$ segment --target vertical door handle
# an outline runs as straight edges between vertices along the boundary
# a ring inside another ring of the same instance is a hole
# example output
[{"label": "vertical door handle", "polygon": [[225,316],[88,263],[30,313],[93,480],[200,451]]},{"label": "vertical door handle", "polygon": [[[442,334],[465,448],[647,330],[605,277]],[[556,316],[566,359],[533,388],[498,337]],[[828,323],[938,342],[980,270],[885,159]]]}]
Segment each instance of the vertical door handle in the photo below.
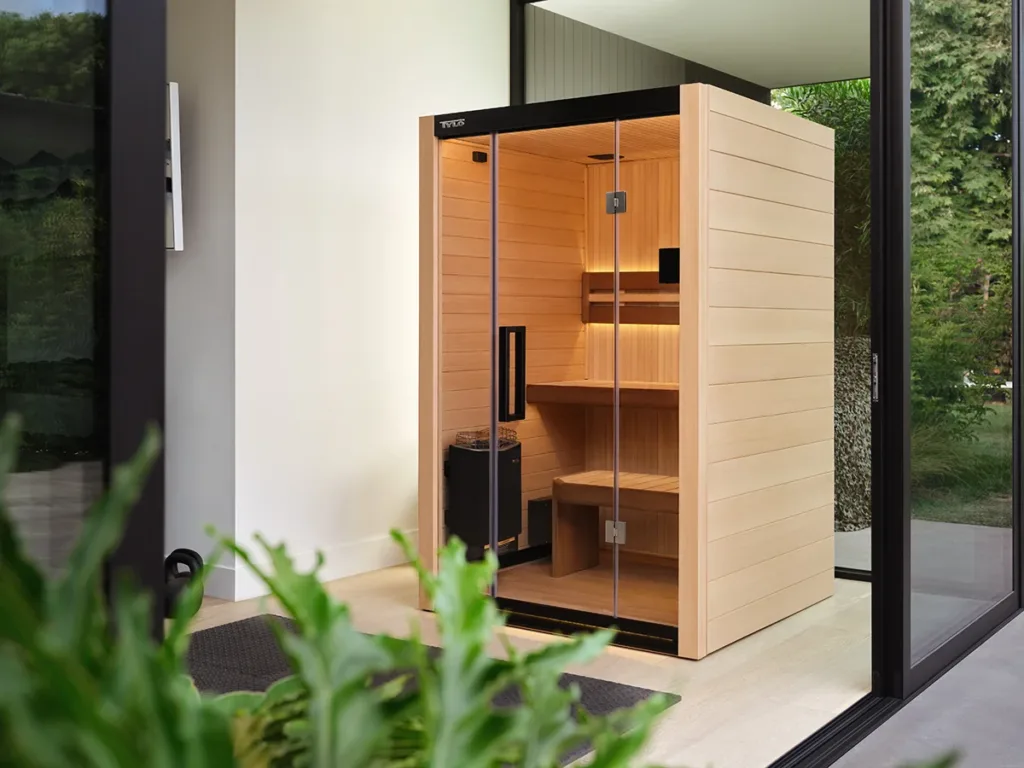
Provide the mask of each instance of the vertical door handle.
[{"label": "vertical door handle", "polygon": [[[526,326],[504,326],[499,328],[499,390],[498,394],[499,408],[498,422],[525,420],[526,396]],[[509,408],[511,365],[511,343],[515,337],[515,381],[514,404],[510,412]]]}]

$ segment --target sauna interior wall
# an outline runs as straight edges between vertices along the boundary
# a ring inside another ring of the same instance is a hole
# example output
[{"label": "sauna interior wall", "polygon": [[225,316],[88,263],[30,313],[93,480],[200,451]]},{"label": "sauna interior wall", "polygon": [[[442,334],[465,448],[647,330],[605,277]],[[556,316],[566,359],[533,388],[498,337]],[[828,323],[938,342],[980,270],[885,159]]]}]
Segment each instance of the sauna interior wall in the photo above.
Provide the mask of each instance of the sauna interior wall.
[{"label": "sauna interior wall", "polygon": [[[658,158],[630,160],[630,155],[641,154],[651,145],[653,136],[671,133],[668,143],[678,146],[679,116],[622,122],[620,132],[619,188],[627,193],[627,212],[619,215],[619,272],[658,272],[660,248],[679,248],[679,151]],[[679,469],[679,418],[678,409],[620,408],[620,471],[675,476]],[[619,328],[619,382],[679,383],[679,325],[621,324]],[[672,566],[678,565],[679,514],[620,508],[620,518],[627,526],[626,544],[619,549],[622,556]],[[588,208],[587,271],[611,273],[614,269],[614,220],[605,211],[605,193],[615,188],[614,163],[604,163],[587,166]],[[586,468],[612,470],[612,408],[587,408],[586,419]],[[587,325],[587,379],[610,381],[614,378],[614,325],[592,323]],[[602,522],[611,517],[613,510],[604,507],[601,512]],[[610,555],[610,545],[601,543],[605,556]]]},{"label": "sauna interior wall", "polygon": [[[527,325],[527,384],[584,379],[586,364],[585,332],[581,320],[580,303],[586,232],[586,182],[584,165],[499,148],[498,234],[499,254],[499,325]],[[442,453],[453,442],[458,431],[485,428],[489,425],[490,371],[490,163],[473,163],[472,152],[487,150],[479,142],[440,141],[440,243],[441,263],[440,286],[440,424]],[[526,507],[528,499],[550,495],[554,477],[584,470],[584,423],[579,409],[557,408],[543,411],[528,403],[525,420],[505,425],[515,429],[522,444],[523,527],[519,545],[525,546],[528,537]]]},{"label": "sauna interior wall", "polygon": [[834,142],[831,130],[714,88],[706,88],[706,233],[706,489],[707,649],[708,653],[831,595],[834,588],[833,458]]}]

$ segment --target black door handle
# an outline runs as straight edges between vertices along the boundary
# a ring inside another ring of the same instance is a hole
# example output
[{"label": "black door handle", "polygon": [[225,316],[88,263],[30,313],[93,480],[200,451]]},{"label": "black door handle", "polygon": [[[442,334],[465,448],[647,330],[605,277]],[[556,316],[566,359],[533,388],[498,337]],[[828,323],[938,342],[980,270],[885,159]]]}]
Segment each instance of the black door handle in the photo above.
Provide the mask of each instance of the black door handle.
[{"label": "black door handle", "polygon": [[[504,326],[499,328],[499,410],[498,421],[503,422],[524,420],[526,405],[526,326]],[[515,336],[515,386],[513,411],[509,411],[509,398],[511,358],[511,341]]]}]

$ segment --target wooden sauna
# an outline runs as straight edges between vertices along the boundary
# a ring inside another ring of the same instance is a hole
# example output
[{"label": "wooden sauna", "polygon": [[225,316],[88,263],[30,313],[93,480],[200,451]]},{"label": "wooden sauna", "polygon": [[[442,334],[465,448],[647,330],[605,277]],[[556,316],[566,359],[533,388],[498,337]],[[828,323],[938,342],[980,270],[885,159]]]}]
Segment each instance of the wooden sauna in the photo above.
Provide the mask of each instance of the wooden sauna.
[{"label": "wooden sauna", "polygon": [[834,587],[833,332],[834,140],[832,130],[717,87],[697,85],[422,118],[420,125],[420,347],[419,542],[424,562],[436,569],[436,552],[451,534],[469,540],[487,530],[500,558],[495,595],[508,612],[575,626],[614,625],[637,644],[695,660],[832,596]]}]

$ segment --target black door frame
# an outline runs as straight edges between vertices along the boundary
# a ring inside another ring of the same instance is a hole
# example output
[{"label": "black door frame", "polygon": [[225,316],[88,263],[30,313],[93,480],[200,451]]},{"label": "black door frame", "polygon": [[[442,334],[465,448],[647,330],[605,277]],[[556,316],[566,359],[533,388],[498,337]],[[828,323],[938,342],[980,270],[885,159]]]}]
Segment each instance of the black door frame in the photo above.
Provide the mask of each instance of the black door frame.
[{"label": "black door frame", "polygon": [[[934,681],[1020,611],[1022,590],[1020,561],[1021,511],[1021,392],[1016,385],[1012,391],[1014,472],[1013,477],[1013,592],[916,664],[911,664],[911,626],[910,361],[910,238],[910,0],[873,0],[872,44],[873,174],[872,190],[873,348],[877,386],[873,406],[873,503],[872,528],[874,693],[906,700]],[[1021,1],[1012,0],[1013,132],[1013,350],[1015,370],[1021,362],[1021,283],[1020,148]]]},{"label": "black door frame", "polygon": [[[105,284],[99,288],[108,312],[98,312],[107,327],[100,327],[108,395],[105,479],[109,480],[109,471],[135,454],[148,424],[164,425],[166,253],[165,248],[166,22],[166,0],[107,0],[107,100],[98,114],[98,144],[106,149],[106,157],[100,156],[101,170],[108,178],[106,209],[107,226],[102,237],[108,255]],[[164,462],[161,454],[133,511],[122,542],[108,563],[108,575],[128,570],[137,582],[153,594],[152,633],[162,636],[164,580]]]}]

